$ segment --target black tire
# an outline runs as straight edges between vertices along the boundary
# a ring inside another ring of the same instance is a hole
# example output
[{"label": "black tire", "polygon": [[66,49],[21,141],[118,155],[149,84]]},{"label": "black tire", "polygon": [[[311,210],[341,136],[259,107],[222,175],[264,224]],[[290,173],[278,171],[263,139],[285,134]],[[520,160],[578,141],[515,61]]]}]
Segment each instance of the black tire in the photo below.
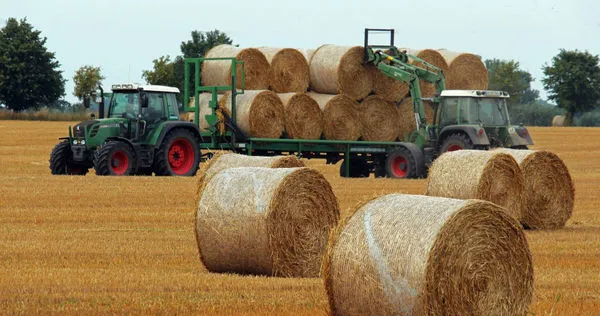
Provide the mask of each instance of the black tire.
[{"label": "black tire", "polygon": [[375,161],[376,165],[374,167],[374,174],[375,178],[378,178],[387,177],[387,173],[385,165],[386,159],[385,155],[384,157],[379,158]]},{"label": "black tire", "polygon": [[444,141],[440,149],[440,154],[444,153],[448,151],[452,151],[466,149],[474,149],[474,146],[470,138],[466,135],[461,133],[456,133],[458,134],[453,134],[447,137]]},{"label": "black tire", "polygon": [[521,145],[517,146],[511,147],[512,149],[521,150],[528,150],[528,146],[526,145]]},{"label": "black tire", "polygon": [[193,176],[196,174],[200,160],[199,142],[196,136],[188,130],[179,128],[172,131],[168,134],[160,145],[155,157],[153,170],[157,176]]},{"label": "black tire", "polygon": [[387,175],[391,178],[415,178],[419,177],[417,170],[417,162],[415,158],[408,149],[404,148],[399,148],[394,151],[389,153],[386,160],[385,165]]},{"label": "black tire", "polygon": [[127,143],[120,141],[109,141],[103,145],[95,152],[94,159],[94,168],[97,175],[104,176],[120,176],[131,175],[135,169],[135,157],[132,149]]},{"label": "black tire", "polygon": [[50,155],[49,163],[49,167],[51,170],[51,174],[56,175],[85,175],[88,171],[88,167],[84,166],[80,164],[77,164],[72,161],[72,153],[70,143],[67,141],[62,141],[55,146],[52,151]]},{"label": "black tire", "polygon": [[[368,166],[365,160],[358,157],[351,157],[350,160],[350,173],[349,178],[356,178],[369,177],[370,173]],[[346,165],[346,161],[345,158],[340,167],[339,173],[341,177],[346,177],[345,169]]]},{"label": "black tire", "polygon": [[137,170],[136,175],[141,176],[152,176],[153,172],[152,168],[138,168],[138,172]]}]

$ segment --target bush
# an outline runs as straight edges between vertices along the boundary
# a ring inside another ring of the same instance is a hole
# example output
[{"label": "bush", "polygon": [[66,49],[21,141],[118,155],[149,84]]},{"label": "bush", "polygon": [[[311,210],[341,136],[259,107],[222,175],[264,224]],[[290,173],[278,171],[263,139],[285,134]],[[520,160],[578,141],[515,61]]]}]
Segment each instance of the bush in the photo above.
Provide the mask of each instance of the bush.
[{"label": "bush", "polygon": [[581,115],[574,118],[574,125],[577,126],[584,126],[591,127],[600,126],[600,109],[595,110],[587,112]]},{"label": "bush", "polygon": [[15,112],[11,110],[0,108],[0,120],[25,120],[48,121],[82,121],[90,119],[90,112],[82,111],[63,111],[56,109],[50,109],[45,107],[37,111],[29,111]]},{"label": "bush", "polygon": [[528,104],[521,104],[513,105],[509,110],[511,123],[516,124],[522,123],[528,126],[551,126],[552,120],[555,115],[564,115],[564,110],[540,100]]}]

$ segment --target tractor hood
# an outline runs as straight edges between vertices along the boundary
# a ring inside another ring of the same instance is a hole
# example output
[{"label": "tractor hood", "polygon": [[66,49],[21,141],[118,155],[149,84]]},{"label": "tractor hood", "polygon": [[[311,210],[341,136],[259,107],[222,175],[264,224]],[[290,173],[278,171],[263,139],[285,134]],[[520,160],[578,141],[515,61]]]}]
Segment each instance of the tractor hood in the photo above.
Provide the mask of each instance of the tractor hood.
[{"label": "tractor hood", "polygon": [[84,144],[89,148],[92,149],[102,144],[109,137],[120,136],[123,128],[127,128],[128,124],[128,120],[123,118],[107,118],[105,119],[98,119],[85,121],[78,124],[73,128],[73,138],[76,140],[85,140]]}]

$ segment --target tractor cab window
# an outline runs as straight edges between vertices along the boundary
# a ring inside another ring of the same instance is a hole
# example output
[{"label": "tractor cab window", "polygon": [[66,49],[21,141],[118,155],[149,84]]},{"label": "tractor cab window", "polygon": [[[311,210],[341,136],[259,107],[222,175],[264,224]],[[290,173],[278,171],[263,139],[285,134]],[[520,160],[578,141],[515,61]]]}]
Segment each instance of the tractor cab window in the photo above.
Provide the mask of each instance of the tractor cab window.
[{"label": "tractor cab window", "polygon": [[169,113],[169,119],[177,119],[179,118],[178,107],[176,97],[177,96],[173,93],[169,93],[167,94],[166,95],[166,102]]},{"label": "tractor cab window", "polygon": [[479,120],[485,125],[496,125],[500,126],[509,124],[506,113],[506,105],[504,99],[496,98],[478,98]]},{"label": "tractor cab window", "polygon": [[142,118],[148,122],[152,122],[160,120],[163,116],[164,110],[164,106],[163,93],[155,92],[146,92],[148,99],[148,107],[142,110]]},{"label": "tractor cab window", "polygon": [[139,109],[140,104],[139,93],[136,91],[117,91],[119,92],[114,92],[110,102],[109,109],[109,118],[120,118],[124,116],[124,115],[129,118],[133,118],[137,117]]},{"label": "tractor cab window", "polygon": [[443,99],[439,107],[439,125],[444,126],[457,124],[457,118],[458,98],[454,97],[449,97]]}]

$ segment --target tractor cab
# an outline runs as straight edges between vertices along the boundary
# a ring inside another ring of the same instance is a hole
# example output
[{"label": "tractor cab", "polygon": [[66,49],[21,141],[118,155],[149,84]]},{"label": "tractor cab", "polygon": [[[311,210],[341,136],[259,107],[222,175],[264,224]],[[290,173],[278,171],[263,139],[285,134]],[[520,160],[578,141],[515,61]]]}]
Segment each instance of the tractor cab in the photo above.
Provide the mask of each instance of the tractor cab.
[{"label": "tractor cab", "polygon": [[524,148],[533,143],[526,128],[522,126],[512,126],[510,120],[506,102],[509,97],[508,93],[501,91],[463,90],[443,90],[440,96],[440,101],[434,116],[434,125],[439,134],[441,152],[462,149],[492,147],[501,147]]},{"label": "tractor cab", "polygon": [[153,123],[170,119],[177,120],[179,116],[176,97],[179,92],[178,88],[164,86],[150,85],[141,86],[132,84],[112,85],[113,94],[109,103],[108,118],[122,118],[135,119],[139,118],[149,123]]}]

